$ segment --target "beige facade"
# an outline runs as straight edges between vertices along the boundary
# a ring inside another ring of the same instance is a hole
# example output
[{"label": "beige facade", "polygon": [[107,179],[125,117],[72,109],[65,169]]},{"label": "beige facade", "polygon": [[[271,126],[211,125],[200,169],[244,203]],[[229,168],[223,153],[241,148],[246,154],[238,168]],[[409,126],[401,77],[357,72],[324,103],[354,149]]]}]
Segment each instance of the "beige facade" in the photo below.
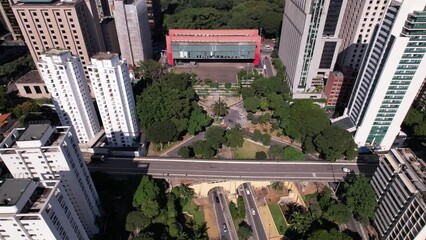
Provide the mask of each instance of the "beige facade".
[{"label": "beige facade", "polygon": [[21,97],[36,99],[43,98],[50,98],[50,94],[44,82],[40,76],[37,70],[32,70],[19,79],[15,84]]},{"label": "beige facade", "polygon": [[13,11],[20,27],[23,36],[35,63],[40,59],[40,57],[46,50],[56,48],[65,49],[69,49],[73,55],[79,55],[81,59],[86,76],[88,75],[86,66],[90,61],[90,57],[99,51],[104,50],[104,46],[97,11],[92,0],[82,1],[84,0],[67,0],[63,1],[54,1],[47,3],[19,3],[12,6]]}]

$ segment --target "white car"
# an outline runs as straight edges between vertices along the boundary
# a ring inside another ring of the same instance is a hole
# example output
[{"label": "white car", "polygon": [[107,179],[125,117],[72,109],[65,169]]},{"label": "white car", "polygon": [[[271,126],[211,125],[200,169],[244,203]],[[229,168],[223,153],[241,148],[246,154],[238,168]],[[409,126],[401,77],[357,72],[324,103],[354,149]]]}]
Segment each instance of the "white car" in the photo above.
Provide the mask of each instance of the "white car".
[{"label": "white car", "polygon": [[351,170],[345,167],[344,168],[343,166],[342,171],[346,173],[350,173],[351,171]]},{"label": "white car", "polygon": [[253,216],[256,215],[256,212],[254,208],[253,209],[252,207],[251,212]]},{"label": "white car", "polygon": [[246,194],[249,195],[250,195],[250,190],[248,189],[246,189]]}]

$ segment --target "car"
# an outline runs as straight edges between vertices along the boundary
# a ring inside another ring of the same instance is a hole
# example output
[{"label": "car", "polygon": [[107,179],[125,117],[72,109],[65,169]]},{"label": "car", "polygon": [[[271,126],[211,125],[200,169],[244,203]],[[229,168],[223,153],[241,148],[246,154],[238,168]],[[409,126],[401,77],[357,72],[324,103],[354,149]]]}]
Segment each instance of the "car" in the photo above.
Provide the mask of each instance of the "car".
[{"label": "car", "polygon": [[350,173],[352,171],[348,168],[344,167],[343,166],[342,171],[346,173]]},{"label": "car", "polygon": [[269,49],[270,48],[272,47],[269,45],[265,45],[265,47]]},{"label": "car", "polygon": [[216,203],[217,203],[221,202],[219,201],[219,197],[215,196],[217,197],[215,197]]},{"label": "car", "polygon": [[253,216],[256,215],[256,212],[254,208],[251,208],[251,212]]},{"label": "car", "polygon": [[226,223],[223,223],[223,231],[226,232],[227,232],[228,229],[227,228]]},{"label": "car", "polygon": [[246,194],[249,195],[250,195],[250,190],[248,189],[246,189]]}]

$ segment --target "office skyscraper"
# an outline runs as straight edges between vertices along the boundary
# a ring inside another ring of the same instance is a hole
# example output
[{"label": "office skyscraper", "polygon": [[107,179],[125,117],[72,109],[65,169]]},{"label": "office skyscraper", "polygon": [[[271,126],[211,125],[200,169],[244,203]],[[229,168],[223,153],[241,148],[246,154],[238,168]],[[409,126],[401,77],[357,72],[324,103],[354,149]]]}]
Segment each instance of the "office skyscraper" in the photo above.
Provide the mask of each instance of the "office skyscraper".
[{"label": "office skyscraper", "polygon": [[426,165],[424,161],[416,157],[410,149],[392,149],[388,153],[380,157],[380,164],[373,177],[371,183],[376,194],[378,203],[375,213],[375,218],[374,223],[381,239],[388,240],[400,240],[405,239],[409,240],[418,239],[426,239],[426,169]]},{"label": "office skyscraper", "polygon": [[120,46],[121,58],[126,61],[131,67],[135,66],[138,62],[152,58],[152,47],[151,36],[149,27],[147,5],[145,0],[115,0],[114,3],[115,8],[114,15],[119,43]]},{"label": "office skyscraper", "polygon": [[68,50],[60,50],[52,49],[41,55],[41,59],[37,64],[41,75],[49,91],[62,125],[67,126],[72,125],[79,143],[87,143],[94,138],[96,133],[100,132],[100,124],[94,106],[92,99],[90,96],[87,81],[84,75],[83,68],[80,58],[76,56],[72,56]]},{"label": "office skyscraper", "polygon": [[91,63],[88,67],[90,78],[93,85],[95,96],[100,113],[108,143],[113,146],[133,146],[138,135],[138,126],[136,112],[135,102],[132,89],[131,80],[129,74],[128,66],[125,60],[120,60],[118,54],[106,53],[99,53],[92,57]]},{"label": "office skyscraper", "polygon": [[55,48],[68,49],[75,55],[80,56],[85,75],[88,77],[86,66],[89,62],[92,55],[100,51],[104,51],[104,46],[100,24],[96,6],[93,0],[68,0],[60,1],[54,0],[50,1],[36,0],[22,0],[17,4],[13,5],[12,8],[21,30],[26,43],[33,58],[34,62],[37,62],[41,56],[46,50]]},{"label": "office skyscraper", "polygon": [[376,29],[361,66],[358,77],[347,108],[345,112],[349,117],[355,127],[356,131],[354,139],[358,146],[374,146],[386,150],[390,149],[400,130],[400,126],[414,99],[426,75],[426,65],[425,55],[426,49],[426,31],[421,30],[426,23],[426,0],[413,1],[403,0],[393,0],[387,10],[381,24]]},{"label": "office skyscraper", "polygon": [[11,0],[0,0],[0,20],[9,32],[11,35],[13,40],[22,40],[22,35],[18,24],[11,7],[13,5],[13,1]]},{"label": "office skyscraper", "polygon": [[38,124],[23,128],[15,128],[5,139],[0,146],[0,156],[3,161],[14,178],[37,178],[41,180],[60,180],[72,204],[88,235],[91,237],[98,232],[98,228],[96,224],[96,220],[101,214],[99,198],[79,148],[78,143],[73,134],[70,127],[53,127],[49,124]]},{"label": "office skyscraper", "polygon": [[6,240],[35,239],[73,239],[90,240],[67,194],[58,180],[41,181],[28,179],[8,179],[0,183],[0,238]]},{"label": "office skyscraper", "polygon": [[339,36],[340,27],[343,20],[344,11],[346,6],[346,1],[326,0],[287,0],[285,8],[281,33],[282,32],[279,49],[279,56],[282,62],[286,67],[287,78],[294,98],[320,98],[325,79],[327,79],[329,72],[333,70],[338,55],[338,51],[341,43]]},{"label": "office skyscraper", "polygon": [[342,40],[340,47],[338,60],[336,63],[340,68],[349,67],[355,72],[359,70],[360,66],[368,45],[373,35],[376,25],[380,23],[384,15],[386,6],[389,4],[390,0],[347,0],[347,3],[343,20],[339,35]]}]

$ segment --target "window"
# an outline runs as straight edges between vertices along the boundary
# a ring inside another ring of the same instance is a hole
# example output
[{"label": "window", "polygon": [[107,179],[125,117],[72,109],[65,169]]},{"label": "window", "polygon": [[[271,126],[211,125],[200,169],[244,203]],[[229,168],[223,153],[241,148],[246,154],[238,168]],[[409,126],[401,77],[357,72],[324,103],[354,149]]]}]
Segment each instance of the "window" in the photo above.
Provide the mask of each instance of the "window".
[{"label": "window", "polygon": [[27,94],[32,94],[31,88],[28,86],[24,86],[24,89]]},{"label": "window", "polygon": [[37,94],[41,94],[42,92],[40,86],[34,86],[34,89]]}]

